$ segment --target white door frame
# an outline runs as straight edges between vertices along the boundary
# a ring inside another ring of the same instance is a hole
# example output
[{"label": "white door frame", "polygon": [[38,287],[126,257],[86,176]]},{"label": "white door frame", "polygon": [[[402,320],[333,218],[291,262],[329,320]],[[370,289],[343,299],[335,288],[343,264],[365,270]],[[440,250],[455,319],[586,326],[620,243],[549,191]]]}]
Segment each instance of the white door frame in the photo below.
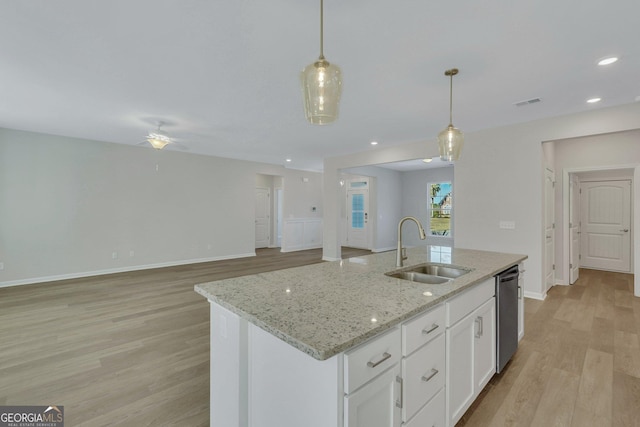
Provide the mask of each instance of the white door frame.
[{"label": "white door frame", "polygon": [[[570,265],[569,272],[569,284],[573,284],[579,278],[580,258],[580,249],[581,217],[576,217],[573,215],[575,210],[579,215],[581,206],[580,195],[580,188],[575,188],[574,184],[579,187],[580,181],[576,174],[569,174],[569,223],[563,226],[568,226],[570,235],[569,238],[569,261]],[[576,244],[576,238],[578,241]],[[578,256],[576,257],[576,252]]]},{"label": "white door frame", "polygon": [[[633,216],[631,228],[632,248],[632,268],[635,273],[639,273],[635,270],[640,267],[640,240],[639,235],[635,233],[635,229],[640,229],[640,165],[636,164],[627,164],[623,165],[592,167],[570,168],[563,169],[563,178],[562,182],[563,190],[562,205],[563,226],[569,223],[569,174],[574,173],[605,170],[628,169],[633,169],[632,215]],[[563,271],[563,278],[567,278],[569,273],[569,245],[570,233],[568,227],[564,226],[562,235],[563,247],[563,261],[562,265]],[[640,274],[634,274],[634,295],[640,298]]]},{"label": "white door frame", "polygon": [[[544,295],[556,284],[555,259],[555,236],[556,232],[555,197],[556,192],[555,190],[556,176],[555,171],[546,166],[544,172],[544,186],[543,190],[545,203],[543,221],[543,231],[545,236],[543,254],[544,288]],[[549,205],[551,205],[551,224],[548,224],[548,220],[547,216],[549,211]],[[547,189],[547,181],[551,178],[551,192],[549,193]],[[548,264],[549,256],[551,259],[551,268]],[[551,276],[550,280],[547,278]]]}]

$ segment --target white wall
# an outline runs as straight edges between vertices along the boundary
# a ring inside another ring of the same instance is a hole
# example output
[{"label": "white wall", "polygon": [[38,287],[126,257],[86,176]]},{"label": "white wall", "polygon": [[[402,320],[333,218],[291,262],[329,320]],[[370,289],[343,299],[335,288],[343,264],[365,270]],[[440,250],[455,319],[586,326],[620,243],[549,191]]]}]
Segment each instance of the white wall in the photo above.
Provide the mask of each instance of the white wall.
[{"label": "white wall", "polygon": [[[568,201],[563,199],[568,197],[568,174],[574,172],[580,172],[580,180],[593,179],[622,178],[632,178],[636,167],[640,167],[640,130],[630,131],[559,140],[554,141],[554,168],[556,172],[556,200],[555,207],[556,217],[555,254],[556,270],[556,283],[569,284],[569,234],[565,223],[568,219]],[[638,182],[634,182],[634,196],[637,200],[639,192]],[[634,232],[632,242],[633,246],[638,237]],[[636,208],[633,215],[637,217],[640,212]],[[632,272],[635,266],[632,257]],[[589,173],[583,172],[588,170],[597,171]],[[634,231],[639,229],[631,227]]]},{"label": "white wall", "polygon": [[418,218],[427,232],[427,236],[426,241],[420,241],[419,234],[416,225],[412,222],[406,222],[403,226],[403,243],[407,246],[417,246],[426,244],[437,245],[441,244],[446,245],[453,245],[455,240],[455,230],[453,230],[453,237],[430,236],[428,230],[429,225],[428,202],[429,192],[428,183],[443,182],[451,182],[453,184],[453,215],[455,216],[457,206],[456,201],[456,190],[454,182],[454,168],[450,166],[445,167],[435,168],[416,171],[402,172],[402,216],[414,216]]},{"label": "white wall", "polygon": [[[158,151],[147,148],[0,129],[0,260],[5,266],[0,272],[0,286],[27,283],[110,272],[254,255],[255,173],[284,176],[286,183],[284,213],[287,217],[308,216],[307,205],[316,204],[319,210],[315,215],[322,216],[322,191],[321,174],[296,171],[277,166],[170,151]],[[302,183],[302,177],[309,177],[309,183]]]},{"label": "white wall", "polygon": [[[454,222],[457,247],[500,251],[526,254],[530,258],[526,261],[525,292],[530,297],[544,298],[542,253],[544,236],[542,228],[543,208],[543,163],[542,142],[640,128],[640,102],[612,108],[606,108],[510,126],[466,133],[466,142],[461,158],[455,165],[456,207]],[[324,177],[325,189],[337,182],[339,169],[355,166],[437,156],[437,145],[435,137],[429,141],[423,141],[346,156],[325,159]],[[336,191],[325,191],[325,214],[324,259],[335,259],[340,253],[337,236],[338,201]],[[500,220],[515,221],[516,230],[499,229]],[[636,293],[640,295],[640,278],[636,278]],[[636,215],[635,228],[640,227],[640,221]],[[638,196],[635,201],[637,213],[640,201]],[[636,247],[636,264],[639,252]],[[636,168],[636,182],[639,174]]]}]

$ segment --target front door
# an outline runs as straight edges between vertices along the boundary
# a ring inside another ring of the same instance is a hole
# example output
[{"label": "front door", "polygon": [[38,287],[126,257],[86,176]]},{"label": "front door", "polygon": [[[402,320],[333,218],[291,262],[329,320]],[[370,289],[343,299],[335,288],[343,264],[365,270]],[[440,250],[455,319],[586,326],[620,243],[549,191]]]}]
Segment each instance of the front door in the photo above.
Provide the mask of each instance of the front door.
[{"label": "front door", "polygon": [[631,184],[630,180],[586,182],[581,183],[581,196],[582,204],[581,213],[582,223],[581,246],[581,266],[587,268],[626,272],[630,272],[630,256]]},{"label": "front door", "polygon": [[349,182],[349,187],[347,193],[347,246],[357,248],[369,249],[369,240],[368,236],[369,232],[368,226],[369,222],[369,198],[368,181],[364,180],[355,180]]},{"label": "front door", "polygon": [[270,227],[269,216],[270,208],[270,192],[268,188],[255,188],[255,248],[261,248],[268,247],[270,242],[270,232],[269,234]]}]

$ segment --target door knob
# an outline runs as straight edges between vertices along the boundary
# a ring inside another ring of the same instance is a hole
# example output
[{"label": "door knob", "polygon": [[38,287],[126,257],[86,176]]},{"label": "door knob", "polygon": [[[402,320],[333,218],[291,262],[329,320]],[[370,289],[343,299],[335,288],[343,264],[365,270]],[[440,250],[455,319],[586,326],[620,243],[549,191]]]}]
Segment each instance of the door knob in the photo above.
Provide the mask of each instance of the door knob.
[{"label": "door knob", "polygon": [[623,229],[619,231],[623,232],[627,232],[630,230],[628,229]]}]

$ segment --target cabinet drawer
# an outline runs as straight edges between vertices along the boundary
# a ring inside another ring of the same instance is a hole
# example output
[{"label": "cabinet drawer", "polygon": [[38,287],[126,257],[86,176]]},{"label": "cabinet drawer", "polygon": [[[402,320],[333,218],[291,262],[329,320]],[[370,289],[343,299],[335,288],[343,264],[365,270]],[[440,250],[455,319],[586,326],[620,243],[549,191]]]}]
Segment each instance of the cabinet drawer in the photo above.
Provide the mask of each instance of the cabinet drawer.
[{"label": "cabinet drawer", "polygon": [[409,419],[445,385],[445,335],[441,333],[438,337],[402,361],[402,374],[404,389],[404,397],[403,420],[405,421]]},{"label": "cabinet drawer", "polygon": [[401,334],[400,329],[396,327],[388,332],[367,342],[356,348],[345,353],[344,356],[344,392],[349,394],[390,367],[399,362],[400,358],[401,344]]},{"label": "cabinet drawer", "polygon": [[445,307],[443,303],[427,312],[407,322],[402,325],[402,355],[406,356],[410,354],[445,331]]},{"label": "cabinet drawer", "polygon": [[452,298],[446,302],[446,326],[448,327],[453,325],[478,307],[488,299],[495,296],[495,278],[491,278],[470,288],[459,295]]},{"label": "cabinet drawer", "polygon": [[444,427],[446,419],[445,398],[444,390],[441,390],[427,405],[420,410],[414,418],[404,425],[406,427]]}]

